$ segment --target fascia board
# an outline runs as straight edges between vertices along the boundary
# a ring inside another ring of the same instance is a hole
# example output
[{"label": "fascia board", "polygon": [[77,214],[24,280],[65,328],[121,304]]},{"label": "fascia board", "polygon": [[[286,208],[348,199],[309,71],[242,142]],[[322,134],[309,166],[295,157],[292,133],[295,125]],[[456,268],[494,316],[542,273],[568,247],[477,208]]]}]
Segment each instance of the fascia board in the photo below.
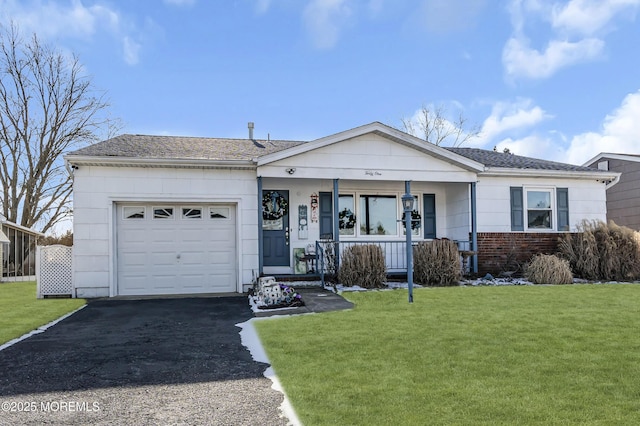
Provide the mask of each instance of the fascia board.
[{"label": "fascia board", "polygon": [[243,168],[255,168],[255,162],[251,160],[220,160],[198,159],[176,159],[121,157],[87,156],[68,155],[63,158],[70,164],[79,166],[84,165],[94,165],[122,167],[169,167],[192,168],[214,168],[218,167]]},{"label": "fascia board", "polygon": [[582,171],[568,171],[550,170],[528,169],[494,168],[487,168],[484,172],[479,173],[479,177],[485,176],[500,177],[530,177],[553,178],[593,179],[606,181],[610,181],[618,179],[621,173],[600,171],[594,169],[594,172]]},{"label": "fascia board", "polygon": [[589,160],[582,165],[586,166],[590,166],[603,159],[614,159],[623,161],[640,162],[640,156],[624,154],[610,153],[602,152]]},{"label": "fascia board", "polygon": [[34,230],[30,228],[23,226],[7,220],[5,220],[1,222],[1,223],[9,227],[28,233],[37,236],[44,236],[45,234]]}]

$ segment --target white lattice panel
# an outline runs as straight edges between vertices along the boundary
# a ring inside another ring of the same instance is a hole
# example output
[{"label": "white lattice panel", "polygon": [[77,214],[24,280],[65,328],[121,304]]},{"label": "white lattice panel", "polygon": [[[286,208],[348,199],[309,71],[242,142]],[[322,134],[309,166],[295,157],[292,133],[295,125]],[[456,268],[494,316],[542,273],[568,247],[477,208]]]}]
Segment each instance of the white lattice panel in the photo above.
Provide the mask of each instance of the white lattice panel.
[{"label": "white lattice panel", "polygon": [[38,297],[42,297],[50,295],[73,295],[72,270],[72,247],[58,245],[38,247]]}]

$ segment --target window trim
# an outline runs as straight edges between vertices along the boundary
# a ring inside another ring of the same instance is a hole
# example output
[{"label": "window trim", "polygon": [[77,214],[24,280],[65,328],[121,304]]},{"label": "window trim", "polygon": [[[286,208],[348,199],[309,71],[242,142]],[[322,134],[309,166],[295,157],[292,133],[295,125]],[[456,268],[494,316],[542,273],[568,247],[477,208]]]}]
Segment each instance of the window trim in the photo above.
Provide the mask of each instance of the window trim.
[{"label": "window trim", "polygon": [[[146,208],[146,206],[138,205],[124,205],[126,206],[122,206],[122,216],[123,220],[143,220],[147,219]],[[127,214],[127,209],[142,209],[142,217],[128,217]]]},{"label": "window trim", "polygon": [[[356,212],[356,216],[357,220],[356,224],[358,228],[357,236],[360,236],[368,238],[393,237],[398,237],[402,236],[399,226],[399,222],[397,222],[402,215],[398,216],[399,208],[400,203],[399,202],[400,198],[397,193],[381,193],[373,194],[366,192],[358,194],[357,199],[358,211]],[[389,199],[394,197],[396,206],[396,213],[395,211],[396,221],[395,232],[392,234],[366,234],[361,233],[362,223],[358,220],[362,212],[359,211],[363,197],[372,198],[376,198],[376,197]]]},{"label": "window trim", "polygon": [[[407,237],[403,230],[403,224],[399,222],[403,214],[402,202],[401,198],[404,192],[396,191],[349,190],[339,192],[339,196],[352,196],[354,201],[354,212],[356,219],[355,231],[354,235],[340,235],[340,240],[349,241],[386,240],[394,240]],[[366,196],[395,197],[396,201],[396,221],[395,234],[383,235],[372,235],[360,233],[360,196]],[[417,204],[413,207],[421,214],[421,221],[420,230],[413,234],[413,240],[424,240],[423,231],[424,222],[423,211],[423,196],[422,192],[418,193],[417,192],[412,194],[417,198]]]},{"label": "window trim", "polygon": [[[206,219],[208,220],[223,221],[227,221],[231,220],[231,210],[230,206],[218,206],[210,205],[212,206],[207,206],[207,212]],[[227,213],[225,217],[213,217],[211,216],[213,208],[214,209],[224,209],[228,212]]]},{"label": "window trim", "polygon": [[[180,207],[180,219],[182,220],[186,220],[190,221],[195,220],[203,220],[205,215],[204,214],[204,210],[205,210],[204,206],[198,205],[186,205]],[[192,210],[199,209],[200,211],[200,217],[192,217],[186,216],[184,210],[186,209]]]},{"label": "window trim", "polygon": [[[152,206],[152,220],[175,220],[175,210],[176,210],[175,206],[163,205],[160,205],[156,206]],[[171,209],[172,211],[171,215],[169,216],[164,217],[160,216],[161,217],[156,217],[156,210],[166,210]]]},{"label": "window trim", "polygon": [[[556,187],[546,186],[523,186],[523,224],[525,232],[557,232],[557,212]],[[551,219],[550,227],[546,228],[535,228],[529,227],[529,223],[528,216],[529,210],[550,210],[550,221]],[[550,209],[536,209],[534,208],[530,209],[528,205],[528,192],[548,192],[550,197]]]}]

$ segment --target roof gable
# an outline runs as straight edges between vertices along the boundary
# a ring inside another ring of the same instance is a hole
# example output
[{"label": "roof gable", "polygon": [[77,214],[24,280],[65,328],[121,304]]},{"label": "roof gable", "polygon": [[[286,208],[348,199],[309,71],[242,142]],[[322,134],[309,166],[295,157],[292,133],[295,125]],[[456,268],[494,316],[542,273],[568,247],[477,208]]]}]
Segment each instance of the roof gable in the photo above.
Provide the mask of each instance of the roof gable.
[{"label": "roof gable", "polygon": [[[374,122],[369,124],[341,132],[284,150],[263,156],[258,159],[258,166],[266,165],[283,159],[351,140],[369,134],[381,136],[389,141],[403,145],[412,149],[457,166],[469,171],[482,171],[483,165],[472,159],[463,156],[422,140],[406,133],[390,127],[378,122]],[[366,150],[361,154],[366,155]]]}]

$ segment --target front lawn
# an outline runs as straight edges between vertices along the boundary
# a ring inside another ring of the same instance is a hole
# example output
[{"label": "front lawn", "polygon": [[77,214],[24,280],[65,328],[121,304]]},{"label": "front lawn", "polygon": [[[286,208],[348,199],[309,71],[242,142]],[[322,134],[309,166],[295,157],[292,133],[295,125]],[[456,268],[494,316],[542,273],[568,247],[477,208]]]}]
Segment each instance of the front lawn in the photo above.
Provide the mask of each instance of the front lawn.
[{"label": "front lawn", "polygon": [[413,424],[640,424],[640,285],[595,285],[426,288],[414,290],[414,304],[407,304],[407,290],[349,293],[344,296],[356,304],[354,310],[257,321],[256,327],[274,369],[302,422],[306,425]]},{"label": "front lawn", "polygon": [[85,299],[36,299],[36,282],[16,282],[14,283],[0,283],[0,345],[31,331],[56,319],[84,305]]}]

